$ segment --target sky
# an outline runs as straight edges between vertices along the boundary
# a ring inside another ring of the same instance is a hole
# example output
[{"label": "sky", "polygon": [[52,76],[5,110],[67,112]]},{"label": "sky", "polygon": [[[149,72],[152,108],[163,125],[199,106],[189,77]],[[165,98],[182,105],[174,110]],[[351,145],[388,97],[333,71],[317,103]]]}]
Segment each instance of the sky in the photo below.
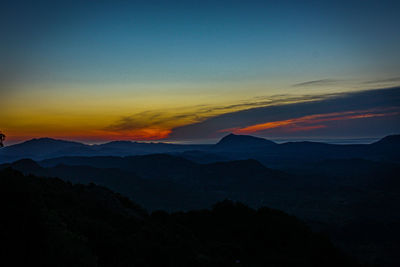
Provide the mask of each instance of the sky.
[{"label": "sky", "polygon": [[119,140],[161,141],[172,142],[205,142],[219,138],[230,132],[277,139],[350,138],[382,137],[389,134],[400,133],[400,15],[400,1],[394,1],[162,1],[111,1],[107,0],[33,1],[2,1],[0,12],[1,41],[0,46],[0,130],[7,135],[5,145],[41,136],[95,143]]}]

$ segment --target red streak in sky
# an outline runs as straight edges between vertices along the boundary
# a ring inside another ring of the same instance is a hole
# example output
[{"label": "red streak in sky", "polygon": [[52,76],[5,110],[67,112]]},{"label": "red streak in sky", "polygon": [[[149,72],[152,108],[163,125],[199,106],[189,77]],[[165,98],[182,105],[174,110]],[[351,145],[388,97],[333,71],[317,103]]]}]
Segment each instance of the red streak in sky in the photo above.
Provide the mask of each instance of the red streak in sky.
[{"label": "red streak in sky", "polygon": [[346,120],[367,118],[389,116],[396,115],[400,114],[400,112],[387,112],[393,108],[379,110],[378,109],[366,110],[351,111],[309,115],[297,118],[293,118],[285,120],[268,122],[249,126],[241,128],[231,128],[222,130],[219,132],[232,132],[238,134],[251,134],[262,131],[279,128],[280,129],[287,132],[305,131],[328,127],[326,125],[320,124],[324,122]]}]

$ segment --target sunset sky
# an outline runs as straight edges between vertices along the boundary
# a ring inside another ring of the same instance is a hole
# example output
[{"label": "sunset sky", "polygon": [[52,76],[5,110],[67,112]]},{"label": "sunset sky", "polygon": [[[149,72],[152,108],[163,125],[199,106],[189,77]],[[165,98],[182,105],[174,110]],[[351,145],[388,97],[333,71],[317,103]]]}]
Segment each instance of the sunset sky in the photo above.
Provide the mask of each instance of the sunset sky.
[{"label": "sunset sky", "polygon": [[0,46],[0,130],[8,136],[5,144],[40,137],[50,137],[94,143],[116,140],[149,140],[179,142],[193,141],[202,142],[223,136],[230,132],[260,136],[268,138],[340,138],[377,137],[400,132],[400,1],[137,1],[111,1],[106,0],[78,1],[16,1],[2,1],[0,12],[1,41]]}]

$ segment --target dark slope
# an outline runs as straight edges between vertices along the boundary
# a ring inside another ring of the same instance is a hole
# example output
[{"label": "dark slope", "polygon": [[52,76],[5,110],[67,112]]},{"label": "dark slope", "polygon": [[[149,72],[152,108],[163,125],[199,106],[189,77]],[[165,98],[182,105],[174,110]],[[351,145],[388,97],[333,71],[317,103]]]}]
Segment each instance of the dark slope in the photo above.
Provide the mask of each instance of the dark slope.
[{"label": "dark slope", "polygon": [[3,169],[11,167],[12,168],[20,171],[27,174],[31,173],[35,173],[40,175],[44,170],[44,168],[42,167],[36,162],[31,159],[22,159],[11,163],[9,163],[0,165],[0,168]]},{"label": "dark slope", "polygon": [[[372,161],[354,158],[356,159],[344,159],[324,160],[316,163],[305,165],[295,169],[290,170],[291,173],[303,174],[324,177],[326,182],[330,181],[330,182],[361,189],[368,187],[376,190],[380,189],[391,190],[391,189],[396,190],[400,187],[400,179],[398,179],[398,175],[400,172],[400,165],[393,163]],[[398,186],[394,186],[397,182]]]},{"label": "dark slope", "polygon": [[172,178],[175,180],[196,170],[199,165],[195,163],[180,157],[173,156],[165,154],[151,154],[151,155],[120,157],[65,157],[46,160],[40,162],[41,165],[46,166],[55,166],[59,164],[72,165],[80,165],[91,166],[97,168],[116,168],[124,171],[133,172],[144,178],[151,179],[168,179]]},{"label": "dark slope", "polygon": [[[357,159],[341,159],[323,160],[297,165],[286,173],[268,168],[254,160],[246,160],[199,164],[181,158],[168,155],[147,155],[131,157],[67,157],[39,162],[43,167],[30,160],[24,160],[1,166],[14,168],[44,176],[56,176],[68,181],[104,185],[127,196],[149,209],[182,210],[209,207],[217,201],[227,198],[243,202],[253,207],[267,206],[285,211],[301,218],[311,225],[330,233],[336,242],[365,261],[381,263],[393,263],[384,266],[399,266],[394,263],[400,262],[397,252],[393,254],[394,248],[400,249],[400,243],[395,239],[400,220],[400,182],[398,175],[400,168],[398,164]],[[366,239],[359,237],[363,234],[370,236]]]},{"label": "dark slope", "polygon": [[[395,266],[400,264],[399,255],[394,251],[400,249],[398,228],[400,220],[400,182],[398,178],[400,157],[399,136],[390,136],[370,145],[335,145],[311,142],[297,142],[263,146],[259,149],[215,150],[190,150],[189,157],[208,164],[201,164],[185,159],[185,152],[174,151],[175,156],[162,154],[121,157],[64,157],[42,161],[37,164],[30,160],[22,160],[14,163],[12,167],[27,173],[32,173],[44,176],[57,176],[68,181],[104,185],[126,195],[149,209],[184,210],[208,207],[214,202],[227,198],[244,202],[253,207],[267,206],[279,209],[302,218],[311,225],[325,230],[337,238],[336,242],[364,260]],[[276,171],[264,166],[278,168],[283,171]],[[215,162],[222,158],[225,162]],[[367,238],[361,238],[364,234]]]},{"label": "dark slope", "polygon": [[[354,210],[350,207],[379,198],[376,194],[380,194],[381,207],[374,210],[371,216],[380,210],[388,210],[399,205],[400,201],[394,201],[391,205],[383,206],[400,191],[400,182],[397,178],[400,168],[398,164],[371,161],[360,159],[346,159],[324,160],[306,164],[299,164],[282,172],[268,168],[254,160],[244,160],[202,164],[198,164],[179,157],[160,154],[130,157],[67,157],[41,161],[43,168],[28,160],[18,161],[10,166],[26,173],[48,176],[56,176],[69,181],[85,183],[92,182],[107,186],[130,197],[151,209],[163,208],[170,210],[206,207],[216,200],[228,197],[245,202],[253,206],[267,205],[290,212],[307,220],[332,221],[340,222],[353,218]],[[368,209],[361,215],[366,217]]]},{"label": "dark slope", "polygon": [[[213,201],[227,197],[245,202],[254,206],[267,205],[287,211],[308,220],[333,221],[344,221],[354,217],[354,211],[349,207],[357,203],[366,203],[374,198],[374,194],[381,192],[383,197],[382,203],[389,201],[391,195],[396,195],[400,190],[400,182],[397,178],[400,168],[398,164],[371,161],[360,159],[341,159],[317,161],[313,163],[296,165],[295,167],[286,169],[286,173],[268,168],[254,160],[246,160],[232,161],[204,164],[198,164],[179,157],[167,155],[148,155],[131,157],[69,157],[47,160],[40,162],[47,172],[31,172],[36,174],[50,176],[57,176],[70,181],[79,182],[93,182],[107,186],[129,196],[140,196],[136,200],[140,203],[150,208],[187,209],[210,205],[209,198]],[[22,171],[28,169],[16,161],[14,168]],[[379,210],[390,210],[390,207],[398,206],[400,201],[395,201],[388,209],[382,206]],[[158,192],[149,206],[150,197],[154,192]],[[366,216],[367,211],[361,216]]]},{"label": "dark slope", "polygon": [[197,164],[179,157],[159,154],[160,155],[151,155],[128,157],[65,157],[39,162],[43,167],[39,166],[31,160],[23,160],[10,164],[0,165],[0,169],[10,167],[24,172],[49,177],[58,177],[76,183],[88,183],[92,182],[103,185],[128,196],[149,209],[184,210],[196,208],[209,207],[213,202],[239,194],[239,199],[250,199],[245,196],[252,192],[259,192],[259,194],[273,194],[276,190],[283,191],[282,187],[286,186],[290,180],[286,174],[267,168],[255,160],[249,160],[204,164]]},{"label": "dark slope", "polygon": [[19,159],[26,158],[38,159],[55,157],[61,154],[69,154],[78,155],[90,151],[90,146],[86,145],[76,142],[67,141],[48,138],[42,138],[38,139],[34,139],[18,144],[10,146],[5,147],[0,150],[0,159],[2,163],[6,161],[11,162]]},{"label": "dark slope", "polygon": [[116,155],[123,156],[139,154],[145,154],[164,153],[169,152],[190,150],[207,148],[210,145],[183,145],[164,143],[146,143],[142,142],[122,141],[115,141],[99,145],[92,145],[93,149],[96,150],[99,155]]},{"label": "dark slope", "polygon": [[400,144],[400,135],[389,135],[374,143],[372,144],[375,146],[394,146],[392,145],[399,146]]},{"label": "dark slope", "polygon": [[228,156],[219,154],[214,152],[197,150],[190,150],[182,152],[172,153],[170,154],[173,155],[187,159],[194,162],[203,164],[210,163],[226,161],[233,160]]},{"label": "dark slope", "polygon": [[371,145],[371,148],[374,154],[381,160],[385,160],[395,162],[400,162],[400,135],[390,135],[376,142]]},{"label": "dark slope", "polygon": [[243,149],[252,149],[256,148],[259,149],[267,147],[276,145],[277,144],[273,142],[263,138],[260,138],[247,135],[236,135],[232,133],[222,138],[214,147],[216,149],[232,150]]},{"label": "dark slope", "polygon": [[97,168],[117,168],[126,171],[133,172],[145,179],[157,179],[164,180],[179,181],[187,184],[200,182],[205,183],[214,179],[220,179],[228,181],[239,176],[248,177],[247,182],[250,182],[254,175],[267,177],[272,179],[282,177],[282,173],[278,171],[274,171],[262,165],[255,160],[243,160],[204,164],[199,164],[188,160],[184,158],[165,154],[148,155],[127,157],[67,157],[45,160],[40,162],[41,166],[52,167],[59,164],[72,165],[82,165],[91,166]]},{"label": "dark slope", "polygon": [[216,204],[212,210],[193,211],[186,213],[169,214],[164,212],[157,212],[149,215],[131,201],[105,188],[93,185],[85,186],[66,183],[58,179],[24,176],[12,169],[0,171],[0,207],[3,215],[0,224],[2,262],[11,260],[15,266],[129,266],[289,266],[356,266],[336,250],[327,239],[313,233],[300,221],[279,211],[266,208],[255,210],[241,204],[236,204],[228,201]]},{"label": "dark slope", "polygon": [[[59,161],[53,166],[46,168],[29,159],[24,159],[11,164],[6,164],[0,165],[0,169],[5,169],[10,167],[26,174],[31,174],[48,177],[58,177],[68,182],[86,184],[93,183],[104,186],[127,196],[136,201],[150,210],[158,209],[173,210],[186,210],[195,208],[208,207],[214,202],[221,198],[206,193],[202,193],[192,189],[188,186],[176,183],[171,180],[165,179],[149,179],[143,179],[131,171],[132,167],[129,161],[117,165],[119,157],[111,158],[106,157],[86,158],[77,157],[79,158],[69,158],[71,166]],[[159,172],[155,177],[163,177],[162,172]],[[86,165],[73,165],[75,159],[77,163]],[[109,164],[108,166],[104,163],[106,160]],[[109,159],[115,159],[114,163]],[[145,174],[147,169],[145,166],[144,170]],[[101,168],[95,167],[100,165]]]}]

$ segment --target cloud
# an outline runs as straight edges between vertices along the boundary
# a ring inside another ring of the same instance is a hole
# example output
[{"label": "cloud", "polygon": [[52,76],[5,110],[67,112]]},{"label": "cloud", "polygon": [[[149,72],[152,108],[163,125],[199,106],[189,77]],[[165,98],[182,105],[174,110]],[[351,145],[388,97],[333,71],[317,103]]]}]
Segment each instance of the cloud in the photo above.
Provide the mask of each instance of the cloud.
[{"label": "cloud", "polygon": [[[395,88],[381,89],[326,95],[322,95],[310,97],[311,101],[307,101],[307,96],[300,97],[304,101],[285,103],[284,99],[277,101],[275,105],[271,105],[262,107],[258,107],[227,113],[212,117],[200,122],[174,128],[168,138],[172,140],[188,140],[208,138],[218,138],[226,134],[223,130],[228,129],[240,129],[260,124],[289,120],[295,118],[300,118],[317,114],[326,114],[363,111],[380,110],[384,110],[388,108],[400,107],[400,87]],[[380,136],[392,133],[396,133],[400,132],[400,116],[395,114],[392,116],[376,116],[366,117],[362,120],[348,119],[350,120],[335,120],[325,121],[329,127],[323,127],[315,128],[312,134],[316,134],[334,136]],[[272,131],[272,129],[268,132],[262,132],[263,137],[281,137],[282,131]],[[290,133],[287,131],[286,135],[295,134],[295,130]]]},{"label": "cloud", "polygon": [[378,79],[366,81],[365,84],[374,84],[391,83],[400,83],[400,76],[398,77],[394,77],[383,79]]},{"label": "cloud", "polygon": [[[400,125],[394,122],[400,117],[397,113],[387,120],[379,113],[387,109],[400,106],[400,88],[390,88],[344,93],[338,93],[314,95],[289,95],[285,94],[265,97],[259,96],[237,103],[222,105],[201,105],[176,109],[146,111],[123,117],[101,130],[106,134],[112,135],[116,138],[143,140],[186,140],[216,138],[220,137],[228,131],[239,133],[270,135],[293,134],[300,132],[304,133],[308,132],[334,135],[344,133],[345,129],[340,130],[333,127],[334,123],[343,124],[345,120],[352,120],[353,125],[358,125],[359,129],[348,130],[356,135],[366,127],[355,122],[355,118],[386,120],[386,125],[381,126],[374,131],[400,131],[394,124]],[[258,131],[251,131],[252,127],[262,125],[267,127]],[[373,133],[369,128],[363,134]],[[278,127],[268,127],[279,124],[283,124]],[[363,117],[350,117],[352,116],[365,116]],[[330,117],[335,114],[338,117]]]},{"label": "cloud", "polygon": [[322,79],[318,80],[315,80],[298,83],[297,83],[292,86],[297,87],[316,86],[323,86],[335,84],[341,82],[341,80],[331,79]]},{"label": "cloud", "polygon": [[251,134],[263,132],[273,129],[278,129],[282,132],[287,132],[308,131],[328,127],[324,123],[334,121],[349,120],[371,118],[375,117],[392,116],[400,115],[400,107],[391,107],[387,108],[380,108],[368,110],[360,110],[319,114],[315,114],[278,121],[272,121],[240,128],[233,128],[220,130],[220,132],[232,132],[238,134]]},{"label": "cloud", "polygon": [[171,111],[160,111],[154,110],[152,111],[147,111],[134,114],[130,116],[124,116],[119,120],[104,128],[103,131],[119,136],[123,136],[123,139],[148,140],[157,140],[166,138],[170,134],[173,127],[184,124],[193,123],[196,119],[196,115],[191,113],[181,114],[172,113]]},{"label": "cloud", "polygon": [[125,139],[130,138],[138,140],[154,140],[168,138],[173,129],[198,123],[223,114],[228,114],[242,110],[249,110],[260,107],[285,105],[292,103],[307,102],[330,98],[337,96],[337,94],[315,95],[303,95],[299,96],[287,95],[282,94],[273,96],[263,97],[255,97],[238,103],[223,105],[199,105],[192,107],[186,107],[177,109],[154,110],[137,113],[127,116],[123,116],[118,120],[111,124],[101,130],[104,134],[108,134]]}]

